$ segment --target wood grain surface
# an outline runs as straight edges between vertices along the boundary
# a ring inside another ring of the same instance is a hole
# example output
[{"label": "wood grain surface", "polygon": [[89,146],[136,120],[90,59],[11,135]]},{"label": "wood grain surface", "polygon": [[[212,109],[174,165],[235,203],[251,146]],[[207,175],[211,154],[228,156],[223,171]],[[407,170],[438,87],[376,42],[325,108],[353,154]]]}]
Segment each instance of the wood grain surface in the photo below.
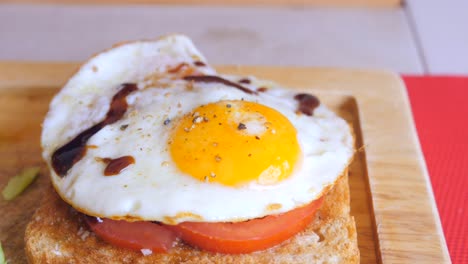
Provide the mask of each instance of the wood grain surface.
[{"label": "wood grain surface", "polygon": [[[218,68],[221,72],[243,75],[253,75],[274,80],[289,87],[310,91],[320,96],[321,100],[353,125],[357,138],[357,147],[364,146],[357,154],[350,168],[351,212],[357,223],[359,248],[361,252],[361,263],[450,263],[431,188],[412,120],[405,88],[398,76],[385,72],[330,69],[223,66]],[[40,201],[42,191],[48,184],[48,173],[41,159],[39,142],[40,126],[51,98],[77,68],[77,63],[28,63],[6,62],[0,64],[0,188],[4,187],[9,178],[25,167],[35,165],[42,166],[40,176],[23,194],[13,201],[7,202],[0,198],[0,239],[10,263],[24,263],[23,236],[25,226]]]},{"label": "wood grain surface", "polygon": [[224,1],[208,0],[83,0],[79,1],[73,0],[0,0],[0,3],[14,3],[47,4],[81,4],[104,5],[127,4],[148,4],[187,5],[197,5],[204,6],[208,5],[229,6],[308,6],[322,6],[345,7],[395,7],[401,5],[401,0],[228,0]]}]

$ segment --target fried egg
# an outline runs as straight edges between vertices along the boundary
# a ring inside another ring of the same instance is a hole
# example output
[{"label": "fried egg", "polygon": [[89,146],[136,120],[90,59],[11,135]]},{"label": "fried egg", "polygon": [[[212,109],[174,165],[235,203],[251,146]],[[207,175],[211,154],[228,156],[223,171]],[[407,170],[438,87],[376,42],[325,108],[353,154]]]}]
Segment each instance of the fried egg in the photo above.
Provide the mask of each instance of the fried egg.
[{"label": "fried egg", "polygon": [[86,62],[53,99],[43,124],[42,138],[43,157],[49,166],[53,185],[60,196],[77,210],[89,215],[114,219],[159,221],[168,224],[175,224],[185,221],[224,222],[236,222],[285,212],[304,205],[320,197],[333,184],[346,168],[354,152],[352,134],[347,123],[310,95],[282,87],[274,83],[250,77],[217,74],[187,37],[180,35],[171,35],[155,41],[143,41],[123,44],[101,53]]}]

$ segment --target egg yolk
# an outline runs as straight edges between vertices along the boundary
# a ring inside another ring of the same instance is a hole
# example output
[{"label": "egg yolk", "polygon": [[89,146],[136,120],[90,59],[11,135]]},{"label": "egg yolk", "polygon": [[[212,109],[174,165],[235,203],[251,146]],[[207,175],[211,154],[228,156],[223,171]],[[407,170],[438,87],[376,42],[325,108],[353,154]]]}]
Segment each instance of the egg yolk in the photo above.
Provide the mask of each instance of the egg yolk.
[{"label": "egg yolk", "polygon": [[260,184],[268,185],[277,183],[290,176],[301,152],[296,135],[296,130],[287,118],[277,111],[267,106],[252,102],[242,101],[220,101],[215,103],[199,106],[190,113],[184,116],[176,126],[168,143],[172,158],[180,170],[201,181],[218,183],[229,186],[237,186],[252,181],[256,181]]}]

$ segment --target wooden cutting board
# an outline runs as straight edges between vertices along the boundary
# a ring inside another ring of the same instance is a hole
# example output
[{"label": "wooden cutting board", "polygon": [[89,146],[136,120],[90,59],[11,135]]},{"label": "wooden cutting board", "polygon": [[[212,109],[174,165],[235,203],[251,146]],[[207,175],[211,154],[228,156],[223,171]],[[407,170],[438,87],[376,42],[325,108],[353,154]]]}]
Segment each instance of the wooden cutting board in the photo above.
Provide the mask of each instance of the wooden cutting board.
[{"label": "wooden cutting board", "polygon": [[[257,67],[235,66],[220,66],[220,72],[242,75],[251,75],[274,80],[286,86],[311,92],[320,96],[323,102],[352,124],[357,137],[356,144],[359,149],[350,168],[351,214],[355,217],[358,231],[358,240],[362,263],[451,263],[448,254],[430,183],[415,130],[405,87],[399,77],[390,73],[378,71],[364,71],[336,69]],[[48,182],[48,173],[41,159],[39,142],[40,126],[48,107],[49,100],[79,66],[73,63],[34,63],[0,62],[0,188],[4,187],[9,178],[25,167],[35,165],[42,166],[40,176],[23,194],[13,201],[7,202],[0,198],[0,239],[10,263],[26,263],[23,247],[23,235],[25,227],[41,198],[41,193]]]}]

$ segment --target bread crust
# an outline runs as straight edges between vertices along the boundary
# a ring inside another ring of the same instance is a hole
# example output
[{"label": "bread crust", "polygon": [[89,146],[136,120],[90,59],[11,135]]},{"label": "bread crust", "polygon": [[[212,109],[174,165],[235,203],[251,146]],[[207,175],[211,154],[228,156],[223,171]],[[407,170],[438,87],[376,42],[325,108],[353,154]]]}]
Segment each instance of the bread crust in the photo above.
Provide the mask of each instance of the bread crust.
[{"label": "bread crust", "polygon": [[337,181],[334,187],[326,194],[323,206],[317,213],[312,223],[304,230],[292,238],[270,249],[248,254],[221,254],[202,251],[180,242],[168,253],[160,254],[156,253],[146,256],[139,252],[115,247],[103,241],[94,235],[83,221],[82,215],[63,202],[51,187],[47,191],[42,204],[35,213],[25,232],[25,249],[29,263],[192,263],[337,263],[359,263],[360,258],[357,242],[357,233],[354,218],[350,216],[350,204],[348,180],[348,176],[346,172]]}]

